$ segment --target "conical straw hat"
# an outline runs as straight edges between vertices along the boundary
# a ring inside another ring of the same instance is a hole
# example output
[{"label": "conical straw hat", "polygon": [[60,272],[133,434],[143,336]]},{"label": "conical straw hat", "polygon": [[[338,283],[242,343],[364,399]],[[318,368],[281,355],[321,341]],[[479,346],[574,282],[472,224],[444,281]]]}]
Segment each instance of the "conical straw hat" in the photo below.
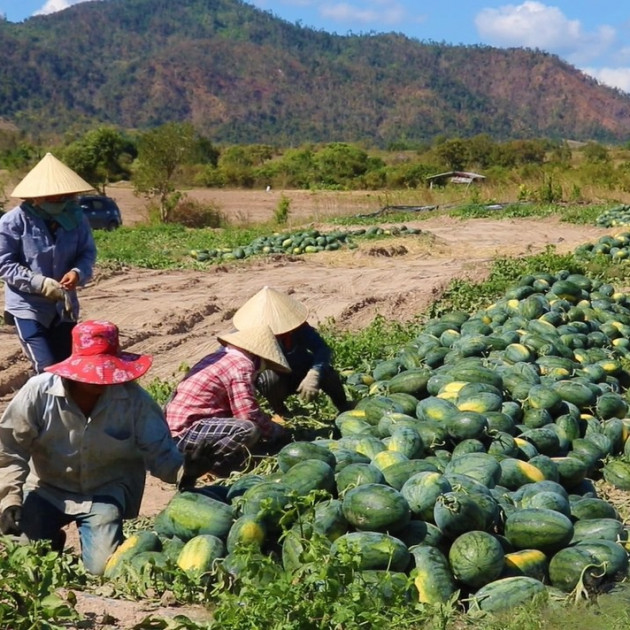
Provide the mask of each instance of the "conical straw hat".
[{"label": "conical straw hat", "polygon": [[265,325],[254,326],[217,336],[218,340],[223,344],[229,344],[246,351],[265,360],[269,369],[280,372],[290,372],[291,370],[279,344],[269,326]]},{"label": "conical straw hat", "polygon": [[47,153],[31,170],[14,189],[11,196],[20,199],[32,199],[51,196],[91,191],[95,188],[50,153]]},{"label": "conical straw hat", "polygon": [[308,310],[306,306],[293,298],[272,288],[265,286],[238,309],[233,317],[233,324],[238,329],[246,328],[254,325],[267,324],[276,336],[297,328],[307,320]]}]

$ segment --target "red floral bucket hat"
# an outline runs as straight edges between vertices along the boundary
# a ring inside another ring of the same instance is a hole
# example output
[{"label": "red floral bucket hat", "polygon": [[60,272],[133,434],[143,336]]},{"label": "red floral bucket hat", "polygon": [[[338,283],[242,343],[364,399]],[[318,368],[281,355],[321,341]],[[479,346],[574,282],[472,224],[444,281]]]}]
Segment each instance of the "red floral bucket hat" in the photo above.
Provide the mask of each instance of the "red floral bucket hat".
[{"label": "red floral bucket hat", "polygon": [[46,371],[74,381],[92,384],[107,385],[117,384],[132,381],[142,376],[150,367],[152,363],[152,356],[121,352],[119,344],[119,334],[118,327],[111,322],[90,320],[79,324],[72,330],[72,353],[70,357],[58,363],[45,368]]}]

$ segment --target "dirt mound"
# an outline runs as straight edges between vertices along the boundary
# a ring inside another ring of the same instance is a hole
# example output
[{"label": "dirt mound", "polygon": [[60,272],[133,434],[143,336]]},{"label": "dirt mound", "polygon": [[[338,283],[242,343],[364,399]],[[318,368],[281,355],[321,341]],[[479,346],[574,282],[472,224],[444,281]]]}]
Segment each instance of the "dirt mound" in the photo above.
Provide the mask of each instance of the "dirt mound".
[{"label": "dirt mound", "polygon": [[367,250],[367,254],[371,256],[381,256],[388,257],[399,256],[403,256],[408,253],[407,248],[403,245],[397,245],[399,246],[381,247],[374,247]]}]

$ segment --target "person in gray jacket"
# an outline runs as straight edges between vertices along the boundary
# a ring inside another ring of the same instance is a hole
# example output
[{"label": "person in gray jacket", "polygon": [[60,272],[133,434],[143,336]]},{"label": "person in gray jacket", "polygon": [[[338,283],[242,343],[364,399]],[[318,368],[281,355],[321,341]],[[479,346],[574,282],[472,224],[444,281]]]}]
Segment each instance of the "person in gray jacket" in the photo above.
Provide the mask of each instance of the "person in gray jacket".
[{"label": "person in gray jacket", "polygon": [[102,574],[109,557],[123,540],[123,519],[138,517],[147,471],[166,482],[176,484],[182,490],[192,488],[196,479],[212,468],[213,459],[209,446],[205,444],[183,455],[172,438],[161,408],[135,381],[148,370],[152,362],[152,357],[120,351],[118,329],[112,322],[86,321],[74,327],[72,354],[66,360],[48,367],[43,373],[33,376],[12,399],[0,420],[0,534],[24,536],[29,540],[50,540],[52,549],[62,551],[65,539],[65,527],[74,521],[79,531],[83,564],[90,573]]},{"label": "person in gray jacket", "polygon": [[91,278],[96,257],[96,249],[89,223],[76,200],[76,194],[94,188],[49,152],[24,178],[12,192],[12,196],[22,199],[21,203],[0,218],[0,277],[5,283],[5,323],[14,325],[25,353],[30,360],[35,373],[40,373],[48,366],[67,358],[71,351],[71,332],[79,316],[79,304],[75,290]]}]

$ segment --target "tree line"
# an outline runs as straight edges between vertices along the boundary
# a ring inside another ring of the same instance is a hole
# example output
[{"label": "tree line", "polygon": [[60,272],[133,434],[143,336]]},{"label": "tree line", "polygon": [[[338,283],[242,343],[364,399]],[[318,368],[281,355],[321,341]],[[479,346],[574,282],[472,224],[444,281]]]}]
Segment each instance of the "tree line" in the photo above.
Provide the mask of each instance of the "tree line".
[{"label": "tree line", "polygon": [[[28,141],[17,131],[0,128],[0,167],[14,180],[27,171],[48,149],[104,194],[109,185],[119,181],[131,181],[135,190],[157,204],[161,221],[169,221],[174,207],[181,198],[181,190],[191,187],[228,188],[262,188],[326,190],[352,190],[417,189],[427,185],[427,177],[448,170],[473,170],[492,177],[495,181],[557,175],[559,171],[579,170],[584,178],[600,182],[612,189],[630,190],[630,160],[624,159],[624,150],[590,142],[573,149],[567,142],[544,139],[518,139],[500,142],[485,134],[464,138],[437,137],[432,143],[418,144],[398,142],[385,149],[369,149],[357,144],[334,142],[318,144],[311,143],[289,148],[261,144],[220,146],[196,131],[192,124],[170,122],[145,132],[129,133],[112,126],[99,126],[53,147],[40,147]],[[0,187],[0,202],[4,196]]]}]

